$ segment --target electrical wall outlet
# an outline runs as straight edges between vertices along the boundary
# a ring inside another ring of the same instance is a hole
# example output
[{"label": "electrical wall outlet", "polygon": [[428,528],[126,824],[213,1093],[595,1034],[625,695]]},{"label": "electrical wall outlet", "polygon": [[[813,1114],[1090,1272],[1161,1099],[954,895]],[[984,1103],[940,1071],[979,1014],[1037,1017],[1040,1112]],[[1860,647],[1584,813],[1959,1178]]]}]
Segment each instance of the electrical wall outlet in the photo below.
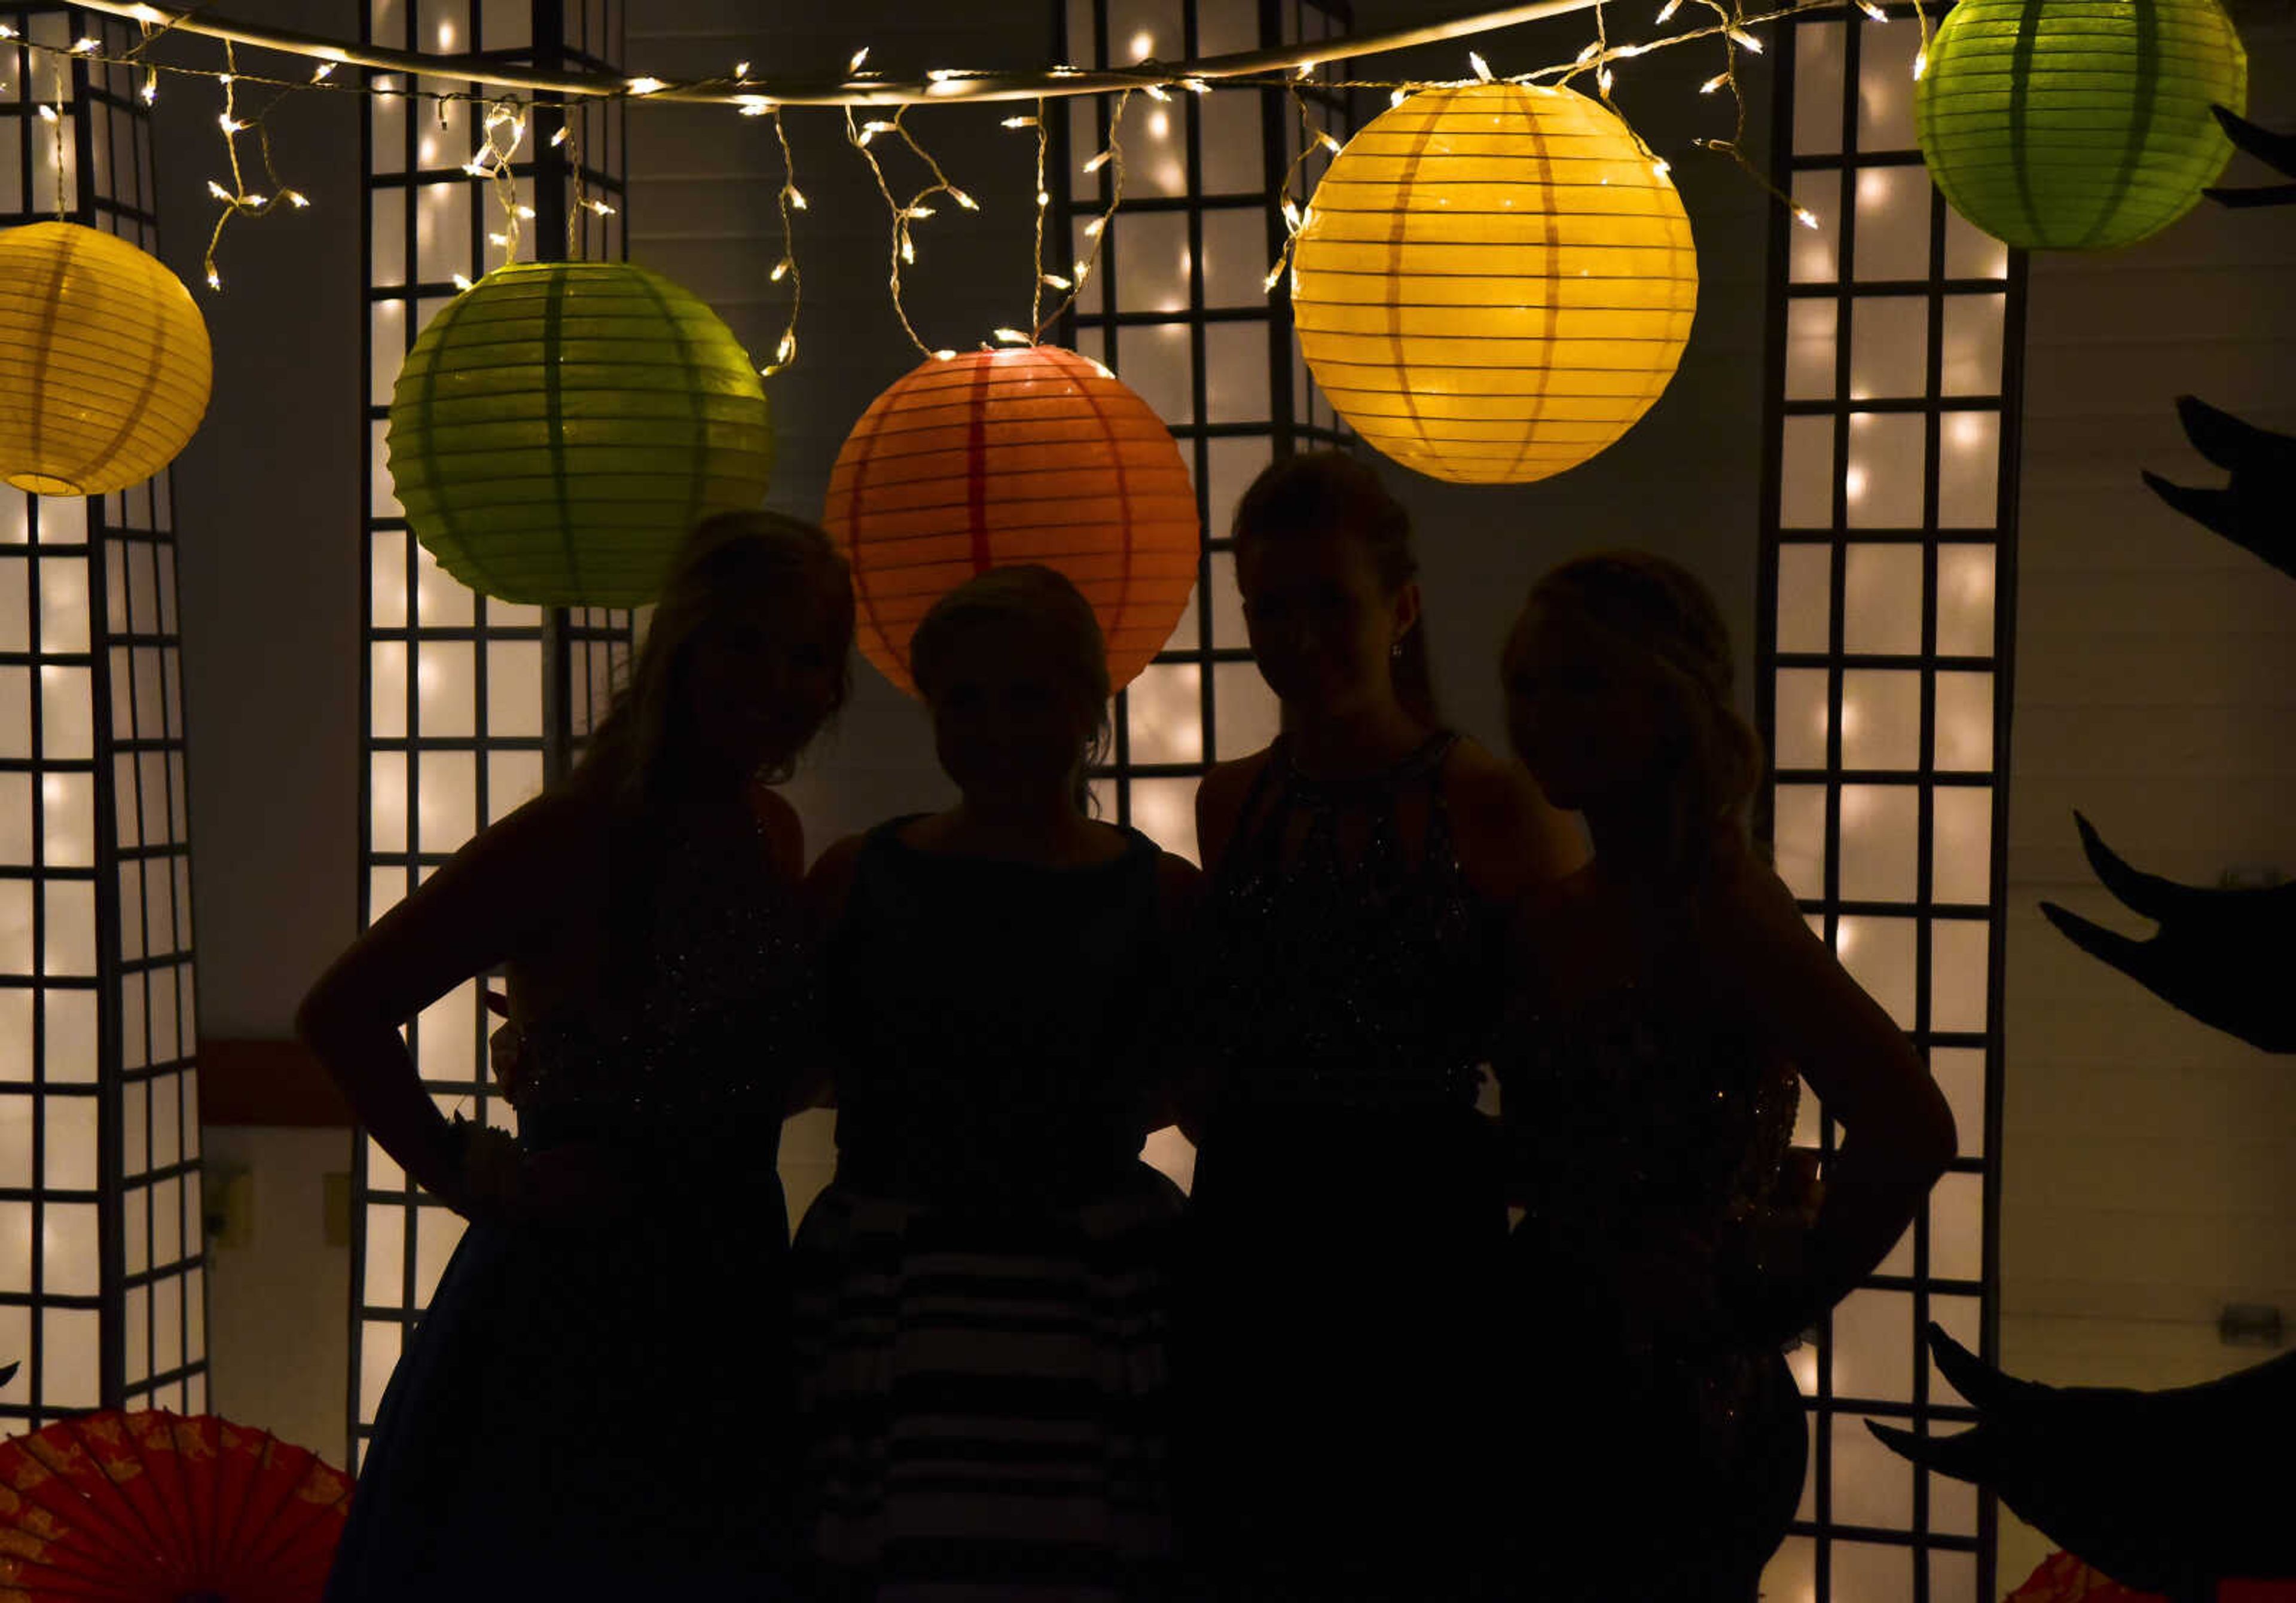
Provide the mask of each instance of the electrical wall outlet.
[{"label": "electrical wall outlet", "polygon": [[351,1228],[350,1178],[348,1172],[334,1172],[323,1175],[324,1240],[326,1246],[347,1247],[350,1246]]},{"label": "electrical wall outlet", "polygon": [[211,1159],[203,1165],[202,1187],[204,1233],[209,1247],[241,1250],[250,1244],[255,1219],[253,1174],[245,1164]]},{"label": "electrical wall outlet", "polygon": [[2219,1313],[2218,1328],[2220,1340],[2226,1345],[2279,1347],[2286,1337],[2283,1312],[2277,1305],[2237,1304],[2225,1305]]}]

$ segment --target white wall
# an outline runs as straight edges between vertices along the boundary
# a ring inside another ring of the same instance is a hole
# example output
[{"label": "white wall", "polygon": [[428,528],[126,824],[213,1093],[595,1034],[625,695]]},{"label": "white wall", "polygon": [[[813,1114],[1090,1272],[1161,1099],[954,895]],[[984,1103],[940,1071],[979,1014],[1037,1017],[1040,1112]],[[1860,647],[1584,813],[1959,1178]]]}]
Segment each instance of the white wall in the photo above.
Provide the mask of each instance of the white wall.
[{"label": "white wall", "polygon": [[[2101,890],[2082,857],[2070,812],[2077,806],[2137,866],[2202,886],[2235,868],[2296,872],[2296,751],[2284,727],[2296,699],[2296,582],[2159,503],[2136,478],[2140,466],[2194,485],[2224,481],[2184,442],[2172,402],[2188,392],[2267,428],[2296,433],[2296,208],[2234,213],[2207,204],[2162,236],[2117,254],[2033,259],[2027,356],[2011,800],[2002,1218],[2002,1355],[2013,1371],[2054,1382],[2160,1386],[2206,1379],[2268,1355],[2218,1343],[2215,1319],[2226,1302],[2272,1303],[2296,1317],[2296,1071],[2198,1024],[2073,947],[2035,911],[2044,898],[2136,936],[2150,932]],[[2251,117],[2271,127],[2296,125],[2296,27],[2285,4],[2237,11],[2251,54]],[[2021,1580],[2045,1549],[2021,1530],[2004,1536],[2004,1588]],[[2243,158],[2226,182],[2261,182],[2264,169]]]},{"label": "white wall", "polygon": [[211,1182],[234,1171],[245,1171],[244,1206],[234,1210],[244,1238],[209,1240],[209,1272],[212,1407],[226,1417],[308,1447],[338,1466],[347,1463],[348,1254],[345,1246],[329,1244],[325,1206],[326,1176],[348,1176],[352,1154],[348,1130],[234,1126],[208,1128],[205,1151]]}]

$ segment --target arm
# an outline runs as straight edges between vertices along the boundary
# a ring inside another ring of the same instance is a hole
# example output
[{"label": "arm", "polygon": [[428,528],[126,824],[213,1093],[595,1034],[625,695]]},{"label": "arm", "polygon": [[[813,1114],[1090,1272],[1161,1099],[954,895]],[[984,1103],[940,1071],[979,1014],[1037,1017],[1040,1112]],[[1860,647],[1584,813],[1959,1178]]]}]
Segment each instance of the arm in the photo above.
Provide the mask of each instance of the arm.
[{"label": "arm", "polygon": [[[865,836],[850,836],[833,843],[804,877],[800,892],[816,952],[824,952],[831,934],[840,919],[849,897]],[[791,1116],[816,1108],[836,1107],[834,1079],[828,1048],[830,1032],[824,1032],[822,1058],[811,1072],[792,1084],[787,1115]]]},{"label": "arm", "polygon": [[516,955],[532,932],[555,918],[565,892],[564,863],[586,846],[603,860],[603,836],[583,814],[584,804],[545,796],[483,832],[356,941],[320,977],[298,1008],[297,1032],[343,1088],[361,1123],[415,1182],[461,1208],[462,1152],[455,1131],[427,1094],[398,1030],[400,1025],[462,982]]},{"label": "arm", "polygon": [[1749,1311],[1760,1337],[1790,1338],[1843,1298],[1881,1262],[1904,1232],[1957,1150],[1957,1133],[1946,1100],[1893,1019],[1856,984],[1805,922],[1784,887],[1767,870],[1749,861],[1732,872],[1716,937],[1707,944],[1722,981],[1755,1028],[1798,1068],[1845,1135],[1825,1169],[1823,1202],[1808,1239],[1800,1273],[1760,1298],[1770,1305]]},{"label": "arm", "polygon": [[1202,873],[1185,860],[1168,853],[1160,855],[1157,866],[1160,921],[1175,986],[1168,1005],[1173,1011],[1166,1067],[1146,1108],[1144,1134],[1169,1125],[1177,1125],[1193,1144],[1202,1096],[1202,1052],[1195,1034],[1193,963],[1204,879]]}]

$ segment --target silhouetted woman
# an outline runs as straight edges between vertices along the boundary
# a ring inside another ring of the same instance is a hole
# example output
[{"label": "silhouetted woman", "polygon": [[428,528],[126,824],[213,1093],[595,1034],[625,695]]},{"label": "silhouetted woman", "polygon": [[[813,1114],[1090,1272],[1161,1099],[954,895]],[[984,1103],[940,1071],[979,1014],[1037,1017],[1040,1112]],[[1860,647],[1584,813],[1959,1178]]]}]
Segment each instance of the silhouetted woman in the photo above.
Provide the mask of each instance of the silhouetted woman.
[{"label": "silhouetted woman", "polygon": [[[1530,1597],[1750,1603],[1798,1501],[1806,1450],[1802,1406],[1781,1352],[1882,1259],[1956,1149],[1951,1114],[1899,1029],[1813,936],[1788,891],[1748,847],[1742,814],[1763,771],[1759,741],[1732,707],[1730,642],[1714,601],[1687,571],[1644,552],[1620,552],[1569,561],[1538,582],[1505,648],[1503,668],[1513,743],[1553,804],[1582,812],[1594,843],[1594,862],[1524,905],[1509,1017],[1496,1056],[1516,1199],[1528,1210],[1513,1239],[1517,1322],[1507,1356],[1516,1385],[1521,1583]],[[1800,1075],[1844,1130],[1811,1223],[1812,1188],[1789,1154]]]},{"label": "silhouetted woman", "polygon": [[1475,1386],[1488,1343],[1505,1224],[1496,1133],[1474,1106],[1498,994],[1505,909],[1574,861],[1575,839],[1521,773],[1443,727],[1432,700],[1407,516],[1363,463],[1330,452],[1292,458],[1264,471],[1236,509],[1236,572],[1255,660],[1282,702],[1284,732],[1267,749],[1214,768],[1197,794],[1199,836],[1210,883],[1201,956],[1205,1080],[1191,1098],[1187,1131],[1198,1142],[1179,1362],[1188,1423],[1181,1476],[1191,1568],[1205,1590],[1242,1598],[1456,1598],[1475,1584],[1488,1533],[1479,1428],[1491,1411]]},{"label": "silhouetted woman", "polygon": [[[419,1188],[470,1222],[385,1394],[327,1592],[332,1603],[357,1599],[776,1596],[791,1443],[784,1213],[774,1159],[791,1087],[818,1061],[817,995],[798,887],[804,855],[797,816],[771,789],[843,699],[854,605],[846,565],[817,528],[769,513],[734,513],[700,525],[670,574],[630,680],[569,778],[480,834],[340,957],[303,1002],[298,1026],[348,1094],[361,1123]],[[507,964],[519,1135],[447,1121],[420,1083],[398,1028],[440,995]]]},{"label": "silhouetted woman", "polygon": [[830,848],[808,881],[824,919],[839,1157],[835,1180],[808,1212],[797,1241],[816,1594],[828,1599],[1086,1599],[1160,1595],[1169,1580],[1171,1538],[1166,1465],[1166,1277],[1180,1194],[1137,1157],[1144,1134],[1171,1119],[1168,1065],[1178,940],[1199,876],[1141,834],[1087,817],[1084,773],[1103,731],[1110,690],[1103,638],[1090,606],[1064,577],[1043,567],[994,568],[942,598],[916,629],[911,663],[957,804],[938,814],[898,818]]}]

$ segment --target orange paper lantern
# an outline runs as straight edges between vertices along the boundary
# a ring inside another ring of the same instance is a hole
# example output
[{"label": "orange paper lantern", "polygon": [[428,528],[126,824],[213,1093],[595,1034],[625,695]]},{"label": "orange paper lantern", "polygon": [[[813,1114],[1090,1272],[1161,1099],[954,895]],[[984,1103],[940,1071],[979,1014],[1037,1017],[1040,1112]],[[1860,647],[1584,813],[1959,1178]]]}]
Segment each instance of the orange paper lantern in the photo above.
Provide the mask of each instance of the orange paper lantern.
[{"label": "orange paper lantern", "polygon": [[993,566],[1038,562],[1065,574],[1092,603],[1106,638],[1111,687],[1121,689],[1166,643],[1184,610],[1198,571],[1200,528],[1193,487],[1167,426],[1145,403],[1096,363],[1060,348],[1029,347],[928,358],[872,403],[842,446],[832,473],[823,522],[851,560],[862,652],[901,689],[915,693],[907,662],[915,626],[941,595]]}]

